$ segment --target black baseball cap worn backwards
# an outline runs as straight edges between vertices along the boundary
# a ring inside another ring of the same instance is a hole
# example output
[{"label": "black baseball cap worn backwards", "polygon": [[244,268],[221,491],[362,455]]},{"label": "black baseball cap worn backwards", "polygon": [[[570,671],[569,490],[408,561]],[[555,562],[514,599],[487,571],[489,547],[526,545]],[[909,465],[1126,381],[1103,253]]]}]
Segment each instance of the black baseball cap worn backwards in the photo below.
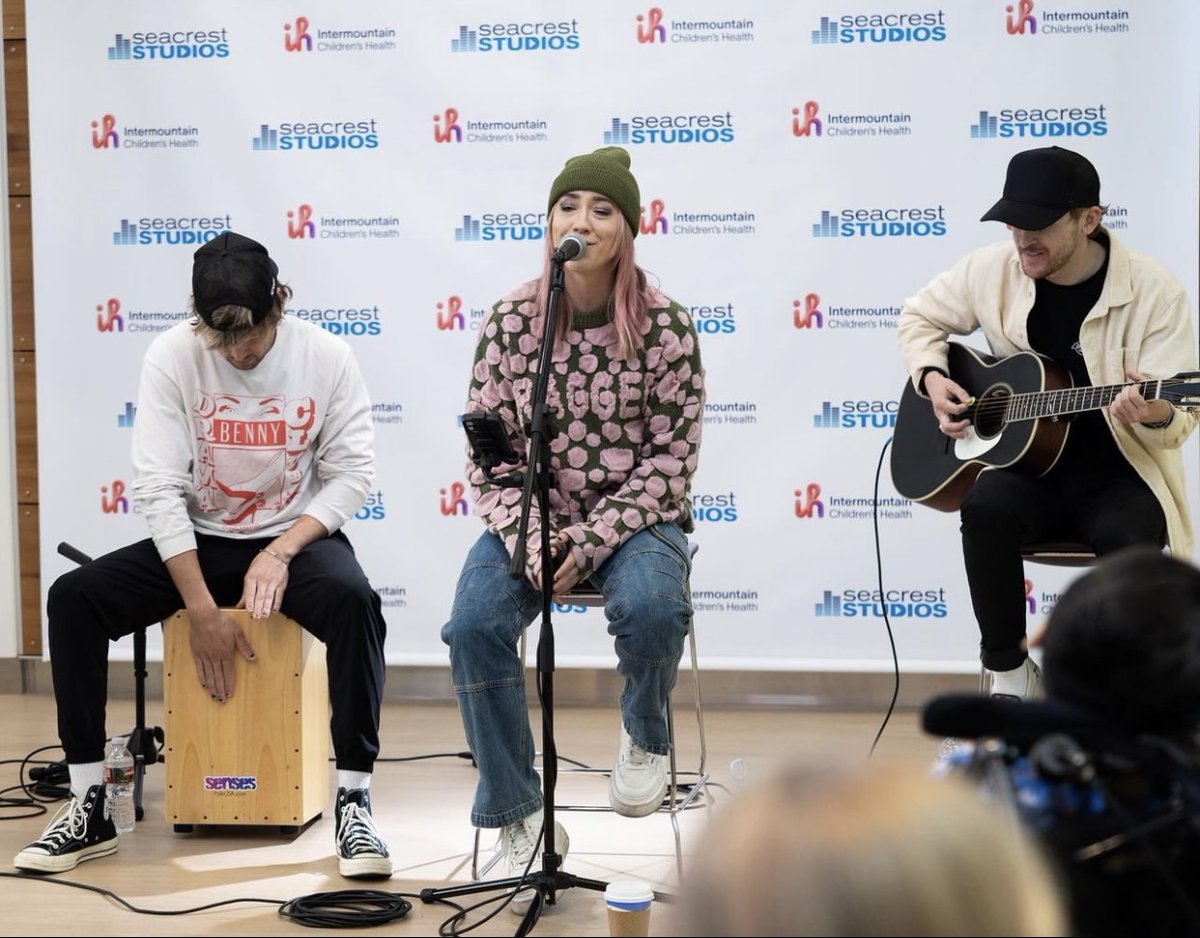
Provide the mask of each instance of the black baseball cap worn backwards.
[{"label": "black baseball cap worn backwards", "polygon": [[272,309],[275,299],[277,267],[264,246],[248,237],[229,231],[221,234],[195,251],[192,279],[193,304],[201,319],[212,328],[223,329],[212,321],[212,312],[224,306],[239,306],[251,310],[253,324],[258,326]]},{"label": "black baseball cap worn backwards", "polygon": [[1080,154],[1055,146],[1019,152],[1009,162],[1002,198],[982,216],[981,221],[998,220],[1020,230],[1034,231],[1049,227],[1072,208],[1100,205],[1100,183],[1098,174],[1092,163]]}]

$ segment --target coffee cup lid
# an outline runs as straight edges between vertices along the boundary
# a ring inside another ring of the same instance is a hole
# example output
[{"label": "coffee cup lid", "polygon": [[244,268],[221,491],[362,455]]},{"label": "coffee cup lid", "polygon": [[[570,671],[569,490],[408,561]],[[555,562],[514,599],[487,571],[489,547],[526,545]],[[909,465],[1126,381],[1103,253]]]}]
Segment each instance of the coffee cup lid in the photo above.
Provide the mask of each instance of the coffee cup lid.
[{"label": "coffee cup lid", "polygon": [[654,897],[654,892],[650,885],[644,881],[635,879],[621,879],[610,882],[607,886],[605,892],[605,898],[608,905],[612,907],[630,910],[638,910],[648,908]]}]

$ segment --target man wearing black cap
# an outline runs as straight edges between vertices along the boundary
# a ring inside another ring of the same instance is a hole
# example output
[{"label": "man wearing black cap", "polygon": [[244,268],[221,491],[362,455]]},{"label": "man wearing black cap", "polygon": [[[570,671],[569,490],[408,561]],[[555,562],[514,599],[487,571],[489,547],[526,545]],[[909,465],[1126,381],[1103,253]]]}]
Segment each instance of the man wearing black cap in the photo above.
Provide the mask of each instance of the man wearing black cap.
[{"label": "man wearing black cap", "polygon": [[[1114,385],[1196,370],[1196,347],[1186,293],[1177,280],[1156,262],[1127,248],[1101,225],[1100,182],[1094,166],[1083,155],[1055,146],[1016,153],[1009,163],[1002,197],[981,219],[1005,222],[1013,238],[972,252],[904,303],[897,334],[914,385],[929,398],[943,434],[958,441],[974,436],[966,416],[970,395],[948,372],[947,338],[981,329],[993,353],[1001,358],[1023,351],[1036,351],[1069,372],[1075,386]],[[1180,446],[1195,427],[1196,416],[1161,399],[1147,401],[1132,383],[1106,408],[1089,410],[1073,418],[1062,453],[1049,471],[1037,478],[1006,468],[981,472],[960,506],[963,553],[973,607],[980,627],[983,666],[991,673],[991,693],[1026,699],[1038,695],[1041,675],[1027,654],[1022,544],[1061,539],[1085,541],[1100,555],[1133,544],[1168,545],[1175,556],[1190,556],[1192,540]]]},{"label": "man wearing black cap", "polygon": [[142,368],[133,445],[133,495],[152,537],[105,555],[59,577],[48,591],[49,642],[61,740],[70,775],[71,799],[37,840],[16,854],[15,867],[57,873],[117,851],[117,834],[104,809],[103,757],[108,643],[186,607],[191,620],[190,641],[200,684],[219,702],[233,696],[235,654],[252,661],[255,653],[237,624],[220,609],[241,604],[256,618],[283,611],[326,645],[338,786],[335,835],[340,874],[350,877],[390,877],[391,861],[371,818],[369,787],[378,741],[386,627],[380,604],[341,528],[366,501],[374,476],[374,442],[368,394],[349,346],[315,325],[282,315],[292,290],[277,280],[277,267],[262,244],[227,231],[194,252],[192,305],[198,317],[159,335],[148,348]]}]

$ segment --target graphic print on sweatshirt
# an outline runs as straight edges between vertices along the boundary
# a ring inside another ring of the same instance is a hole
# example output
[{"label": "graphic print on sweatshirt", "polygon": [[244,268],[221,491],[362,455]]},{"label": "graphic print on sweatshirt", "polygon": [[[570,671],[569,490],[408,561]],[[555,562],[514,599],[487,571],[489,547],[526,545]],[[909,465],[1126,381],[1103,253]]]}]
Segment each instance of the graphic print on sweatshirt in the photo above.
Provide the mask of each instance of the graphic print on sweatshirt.
[{"label": "graphic print on sweatshirt", "polygon": [[197,463],[193,470],[198,508],[216,515],[229,531],[251,532],[264,526],[297,496],[307,462],[311,461],[310,435],[316,421],[315,399],[307,397],[287,401],[283,395],[244,395],[202,392],[192,409],[197,442]]}]

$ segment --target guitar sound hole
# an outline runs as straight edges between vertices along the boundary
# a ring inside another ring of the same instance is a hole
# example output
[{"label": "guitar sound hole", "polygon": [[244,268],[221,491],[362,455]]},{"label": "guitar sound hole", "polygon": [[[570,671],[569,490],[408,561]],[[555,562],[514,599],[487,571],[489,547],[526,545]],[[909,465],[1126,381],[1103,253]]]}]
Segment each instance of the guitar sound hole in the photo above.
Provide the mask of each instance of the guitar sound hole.
[{"label": "guitar sound hole", "polygon": [[976,433],[981,437],[987,439],[994,437],[1000,434],[1004,427],[1005,421],[1004,417],[1008,399],[1011,395],[1011,389],[1001,387],[988,390],[976,403],[974,413],[974,425]]}]

